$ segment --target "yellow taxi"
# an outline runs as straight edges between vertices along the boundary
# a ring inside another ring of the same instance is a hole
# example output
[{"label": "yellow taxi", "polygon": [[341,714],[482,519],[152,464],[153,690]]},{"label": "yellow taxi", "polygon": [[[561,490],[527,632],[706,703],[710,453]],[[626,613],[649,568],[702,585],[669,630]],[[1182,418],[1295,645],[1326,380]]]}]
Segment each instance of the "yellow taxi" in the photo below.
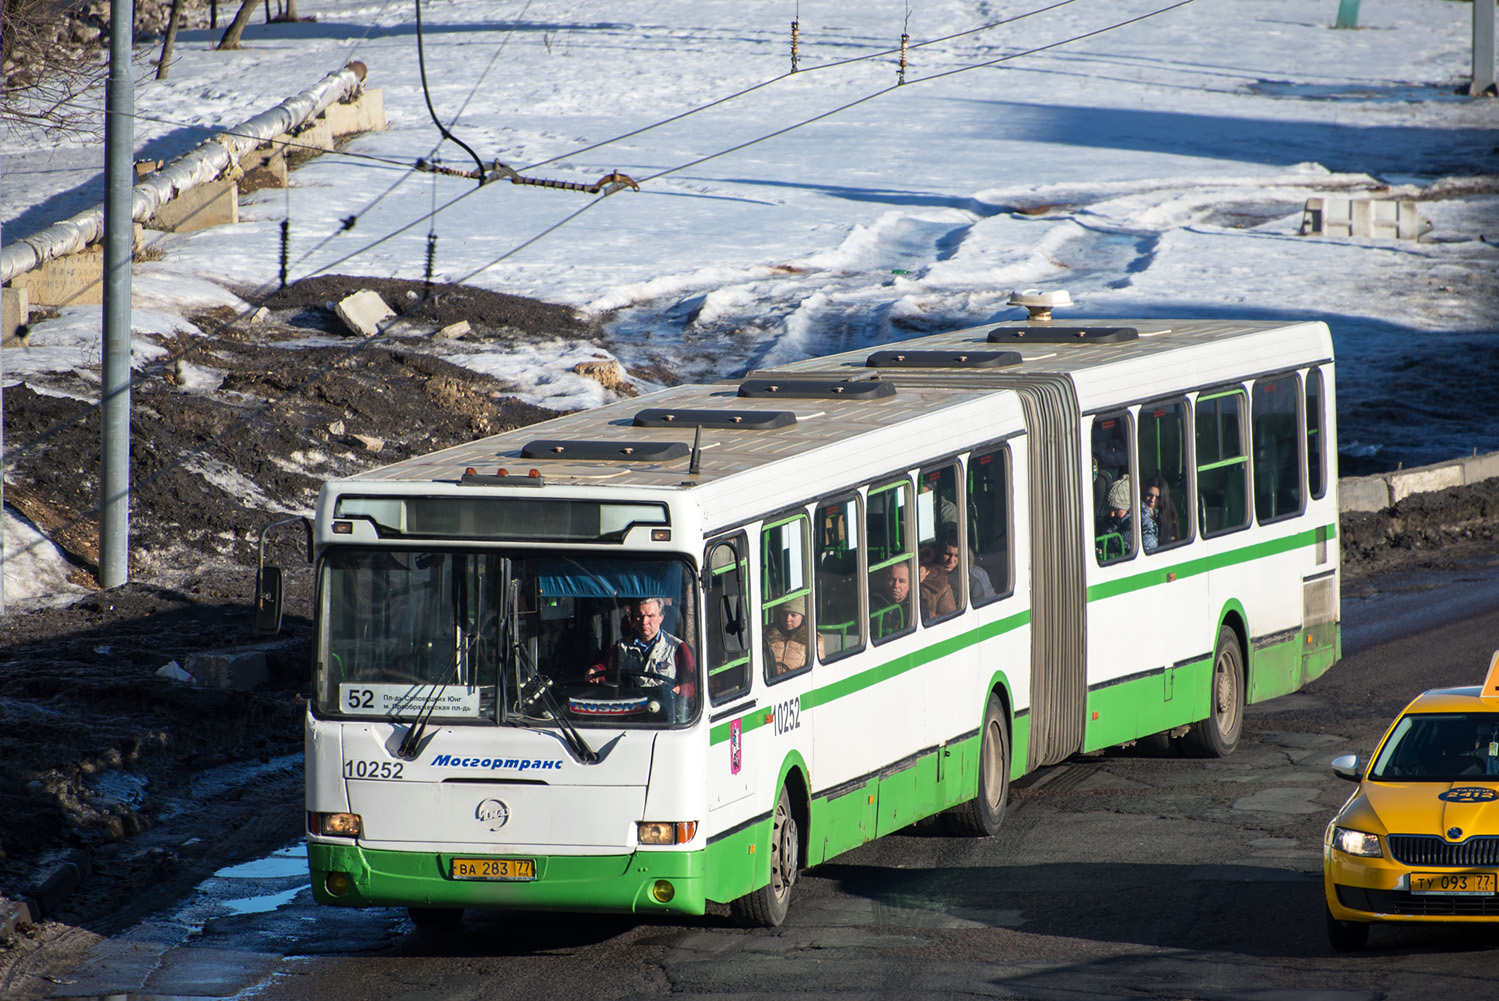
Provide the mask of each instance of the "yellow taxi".
[{"label": "yellow taxi", "polygon": [[1369,760],[1347,754],[1331,762],[1335,774],[1359,786],[1327,826],[1323,845],[1327,930],[1331,945],[1339,951],[1359,951],[1366,943],[1372,922],[1499,922],[1499,655],[1497,651],[1482,686],[1430,690],[1413,699],[1391,726]]}]

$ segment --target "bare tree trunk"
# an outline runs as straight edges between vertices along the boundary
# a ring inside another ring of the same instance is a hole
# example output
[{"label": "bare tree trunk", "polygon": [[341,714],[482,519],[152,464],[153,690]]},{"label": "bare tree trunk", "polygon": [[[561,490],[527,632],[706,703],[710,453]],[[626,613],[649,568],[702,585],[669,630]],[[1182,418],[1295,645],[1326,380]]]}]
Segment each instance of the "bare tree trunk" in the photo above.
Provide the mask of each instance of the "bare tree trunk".
[{"label": "bare tree trunk", "polygon": [[171,13],[156,76],[157,80],[167,80],[181,11],[184,0],[173,0]]},{"label": "bare tree trunk", "polygon": [[244,28],[253,14],[256,4],[256,0],[244,0],[232,22],[217,46],[221,50],[236,50],[240,48],[240,38]]},{"label": "bare tree trunk", "polygon": [[286,5],[283,20],[290,22],[296,22],[299,20],[296,6],[296,0],[286,0]]}]

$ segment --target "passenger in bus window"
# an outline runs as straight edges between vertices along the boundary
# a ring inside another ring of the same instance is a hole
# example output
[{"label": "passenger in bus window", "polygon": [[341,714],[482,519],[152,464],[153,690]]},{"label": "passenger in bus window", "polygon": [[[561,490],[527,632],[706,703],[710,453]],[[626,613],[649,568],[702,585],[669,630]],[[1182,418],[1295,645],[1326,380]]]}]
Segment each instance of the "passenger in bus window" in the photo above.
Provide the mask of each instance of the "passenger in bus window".
[{"label": "passenger in bus window", "polygon": [[924,623],[956,611],[956,604],[948,577],[945,562],[940,560],[935,549],[930,546],[922,546],[919,552],[921,609],[922,619]]},{"label": "passenger in bus window", "polygon": [[[1115,482],[1108,493],[1107,512],[1099,533],[1100,538],[1117,535],[1122,544],[1117,554],[1112,551],[1099,554],[1105,559],[1128,555],[1133,551],[1133,528],[1131,516],[1131,485],[1129,476],[1125,475]],[[1153,551],[1157,545],[1157,527],[1154,518],[1148,514],[1141,522],[1141,537],[1147,552]]]},{"label": "passenger in bus window", "polygon": [[695,695],[695,661],[690,647],[679,638],[661,630],[664,604],[660,598],[651,597],[634,601],[627,610],[626,619],[634,635],[622,638],[605,662],[593,665],[587,673],[588,680],[599,683],[615,680],[644,687],[668,688],[684,699],[691,700]]},{"label": "passenger in bus window", "polygon": [[1142,539],[1147,553],[1155,550],[1159,544],[1168,544],[1180,538],[1179,516],[1170,498],[1169,484],[1164,478],[1157,476],[1151,481],[1142,494],[1143,516],[1151,521],[1154,530],[1154,534],[1147,528],[1142,530]]},{"label": "passenger in bus window", "polygon": [[878,586],[877,592],[871,596],[872,633],[876,639],[902,631],[910,619],[908,602],[910,594],[910,570],[908,562],[902,562],[887,567]]},{"label": "passenger in bus window", "polygon": [[[805,619],[805,598],[800,596],[791,598],[774,609],[772,623],[767,627],[765,635],[766,661],[772,675],[786,674],[808,666],[808,631]],[[824,641],[822,635],[817,636],[818,657],[825,656]]]}]

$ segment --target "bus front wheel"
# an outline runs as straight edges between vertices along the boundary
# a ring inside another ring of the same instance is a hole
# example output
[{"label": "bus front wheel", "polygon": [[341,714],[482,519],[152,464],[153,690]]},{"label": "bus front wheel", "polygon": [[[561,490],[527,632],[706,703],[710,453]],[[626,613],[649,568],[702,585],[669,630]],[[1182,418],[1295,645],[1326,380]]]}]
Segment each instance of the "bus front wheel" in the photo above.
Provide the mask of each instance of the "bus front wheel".
[{"label": "bus front wheel", "polygon": [[949,813],[950,823],[955,833],[966,836],[985,837],[997,834],[1002,824],[1006,810],[1011,762],[1003,708],[998,697],[991,693],[987,700],[984,721],[980,736],[978,794],[974,799],[953,808]]},{"label": "bus front wheel", "polygon": [[1227,757],[1235,750],[1241,734],[1246,700],[1242,650],[1236,633],[1226,625],[1220,628],[1216,646],[1210,688],[1209,718],[1193,724],[1182,742],[1189,754],[1199,757]]},{"label": "bus front wheel", "polygon": [[774,811],[770,845],[770,879],[768,884],[731,902],[730,909],[736,923],[743,927],[776,927],[782,924],[788,912],[792,887],[797,879],[800,852],[799,832],[788,792],[782,788]]}]

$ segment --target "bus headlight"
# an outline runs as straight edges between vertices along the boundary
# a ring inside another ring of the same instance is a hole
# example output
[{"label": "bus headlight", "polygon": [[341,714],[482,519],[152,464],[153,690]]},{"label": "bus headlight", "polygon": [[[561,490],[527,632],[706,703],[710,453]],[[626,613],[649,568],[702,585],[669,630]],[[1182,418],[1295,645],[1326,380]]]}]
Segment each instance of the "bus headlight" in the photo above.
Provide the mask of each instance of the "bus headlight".
[{"label": "bus headlight", "polygon": [[308,812],[308,828],[311,833],[324,836],[356,838],[362,836],[362,821],[359,815],[348,813],[324,813]]},{"label": "bus headlight", "polygon": [[662,903],[668,903],[673,899],[675,891],[673,886],[668,880],[658,880],[653,884],[651,892],[653,898]]},{"label": "bus headlight", "polygon": [[325,878],[325,887],[332,896],[342,896],[348,892],[352,884],[349,875],[341,872],[332,872]]},{"label": "bus headlight", "polygon": [[684,822],[638,822],[637,827],[638,842],[643,845],[663,845],[682,844],[690,842],[695,835],[698,824],[695,820]]}]

